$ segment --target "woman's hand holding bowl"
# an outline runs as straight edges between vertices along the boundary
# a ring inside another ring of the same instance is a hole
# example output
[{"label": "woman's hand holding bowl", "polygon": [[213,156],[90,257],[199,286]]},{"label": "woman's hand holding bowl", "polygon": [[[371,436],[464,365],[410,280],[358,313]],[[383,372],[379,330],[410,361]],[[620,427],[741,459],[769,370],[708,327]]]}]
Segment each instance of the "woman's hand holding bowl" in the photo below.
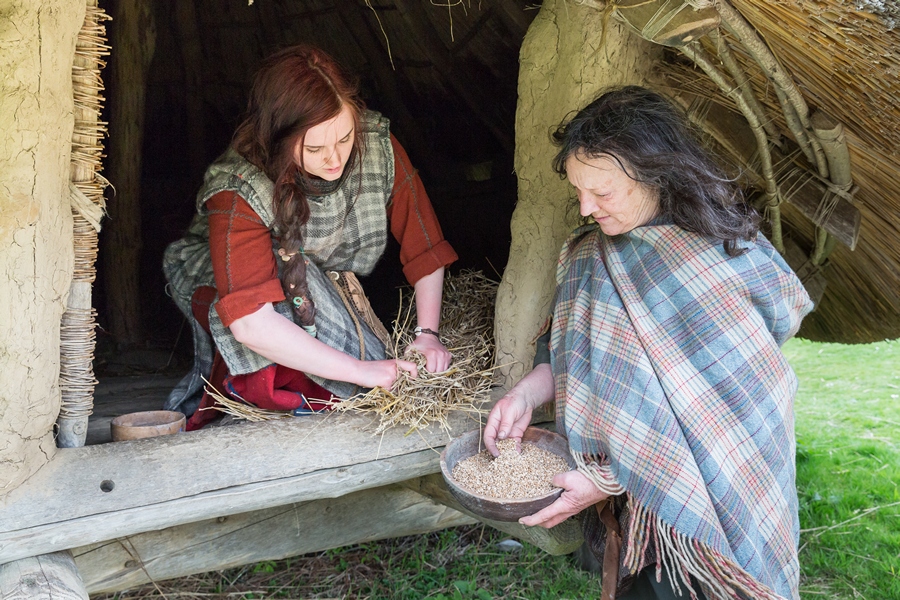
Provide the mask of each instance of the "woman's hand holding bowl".
[{"label": "woman's hand holding bowl", "polygon": [[538,526],[550,528],[589,507],[607,498],[608,494],[599,490],[595,484],[579,471],[574,470],[555,475],[552,481],[554,486],[560,487],[564,490],[560,497],[552,504],[533,515],[519,519],[520,524],[528,526]]}]

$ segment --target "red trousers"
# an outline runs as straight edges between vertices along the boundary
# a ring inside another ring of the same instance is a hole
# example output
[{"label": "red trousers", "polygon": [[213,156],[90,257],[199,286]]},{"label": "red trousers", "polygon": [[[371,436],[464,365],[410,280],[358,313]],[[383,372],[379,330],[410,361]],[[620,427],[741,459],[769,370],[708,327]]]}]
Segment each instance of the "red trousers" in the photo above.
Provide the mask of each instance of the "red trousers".
[{"label": "red trousers", "polygon": [[[216,351],[209,380],[219,393],[243,400],[262,409],[285,411],[298,410],[316,412],[329,409],[330,405],[320,402],[331,400],[331,393],[310,379],[302,372],[282,365],[274,364],[255,372],[243,375],[230,375],[221,355]],[[218,401],[205,390],[199,407],[186,423],[186,431],[198,430],[219,416],[220,411],[213,409]],[[192,308],[195,318],[209,333],[208,311],[216,293],[215,288],[205,286],[197,289],[192,299]]]}]

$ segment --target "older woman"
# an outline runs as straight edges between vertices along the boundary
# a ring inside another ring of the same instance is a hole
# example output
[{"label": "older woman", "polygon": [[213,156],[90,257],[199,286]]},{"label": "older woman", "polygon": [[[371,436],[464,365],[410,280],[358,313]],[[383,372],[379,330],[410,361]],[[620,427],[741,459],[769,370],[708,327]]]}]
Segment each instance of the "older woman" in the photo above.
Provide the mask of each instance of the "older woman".
[{"label": "older woman", "polygon": [[696,594],[710,598],[798,598],[798,527],[792,403],[798,382],[779,347],[796,332],[812,305],[801,283],[758,230],[759,216],[745,204],[737,186],[722,173],[694,135],[685,117],[668,100],[646,89],[632,86],[606,92],[558,129],[554,137],[561,148],[553,166],[574,186],[582,215],[593,221],[572,234],[561,251],[551,329],[540,341],[534,368],[491,411],[484,435],[486,446],[496,454],[496,439],[520,439],[535,407],[555,399],[558,430],[566,435],[579,469],[556,476],[554,483],[565,490],[554,504],[520,522],[550,527],[585,509],[585,537],[605,566],[604,597],[657,598]]}]

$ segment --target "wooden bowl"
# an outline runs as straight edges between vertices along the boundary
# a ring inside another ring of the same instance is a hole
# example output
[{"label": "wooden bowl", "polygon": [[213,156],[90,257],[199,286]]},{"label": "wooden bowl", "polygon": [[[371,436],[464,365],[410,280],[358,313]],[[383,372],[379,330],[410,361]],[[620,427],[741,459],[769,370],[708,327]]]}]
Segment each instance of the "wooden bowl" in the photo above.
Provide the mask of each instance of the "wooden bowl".
[{"label": "wooden bowl", "polygon": [[130,413],[116,417],[110,422],[112,441],[119,441],[139,439],[171,434],[184,431],[186,419],[183,413],[175,411],[159,410],[161,411],[147,411]]},{"label": "wooden bowl", "polygon": [[[480,439],[482,431],[474,430],[452,440],[444,449],[440,459],[441,471],[451,493],[463,506],[477,516],[497,521],[514,522],[520,518],[534,514],[554,502],[562,493],[562,489],[557,489],[545,495],[519,499],[501,499],[480,495],[464,487],[452,478],[452,472],[456,464],[484,450],[484,446]],[[563,458],[572,470],[576,465],[570,453],[567,440],[559,434],[540,428],[528,427],[523,434],[522,443],[529,443]]]}]

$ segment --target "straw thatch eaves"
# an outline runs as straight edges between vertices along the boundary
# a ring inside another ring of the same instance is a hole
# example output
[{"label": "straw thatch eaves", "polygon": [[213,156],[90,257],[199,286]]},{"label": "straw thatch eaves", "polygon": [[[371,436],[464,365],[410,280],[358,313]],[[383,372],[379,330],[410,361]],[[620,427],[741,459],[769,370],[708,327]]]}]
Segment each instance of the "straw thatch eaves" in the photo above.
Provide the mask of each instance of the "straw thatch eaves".
[{"label": "straw thatch eaves", "polygon": [[[734,7],[751,23],[797,85],[812,113],[824,114],[842,125],[849,153],[852,184],[844,187],[850,194],[840,200],[845,210],[858,209],[860,224],[855,250],[851,251],[846,241],[838,244],[818,269],[805,261],[816,248],[814,220],[833,198],[821,193],[822,201],[812,214],[790,196],[800,181],[820,181],[815,164],[791,153],[797,150],[771,80],[735,41],[735,35],[725,30],[721,39],[708,38],[704,46],[715,53],[715,44],[734,44],[736,56],[774,128],[789,142],[786,148],[772,150],[783,159],[776,175],[787,201],[782,205],[789,259],[809,284],[817,269],[827,285],[819,307],[805,322],[801,333],[810,338],[824,341],[861,342],[900,336],[900,254],[897,243],[900,226],[900,120],[900,20],[900,6],[895,2],[851,2],[842,0],[825,2],[734,0]],[[690,92],[737,112],[736,106],[701,70],[676,60],[661,67],[674,95]],[[748,169],[759,171],[759,155],[755,151],[742,154],[732,146],[733,157]],[[701,119],[713,137],[721,141],[721,131],[708,119]],[[798,259],[791,251],[805,253]]]},{"label": "straw thatch eaves", "polygon": [[895,29],[898,4],[834,2],[687,0],[680,2],[624,0],[596,5],[627,23],[638,36],[675,49],[659,66],[661,88],[686,108],[694,121],[708,133],[713,144],[737,166],[749,187],[757,189],[756,204],[767,216],[770,238],[803,280],[817,304],[817,312],[806,320],[801,334],[819,340],[857,342],[896,337],[900,331],[899,261],[893,242],[897,232],[897,145],[900,126],[896,104],[900,35]]}]

